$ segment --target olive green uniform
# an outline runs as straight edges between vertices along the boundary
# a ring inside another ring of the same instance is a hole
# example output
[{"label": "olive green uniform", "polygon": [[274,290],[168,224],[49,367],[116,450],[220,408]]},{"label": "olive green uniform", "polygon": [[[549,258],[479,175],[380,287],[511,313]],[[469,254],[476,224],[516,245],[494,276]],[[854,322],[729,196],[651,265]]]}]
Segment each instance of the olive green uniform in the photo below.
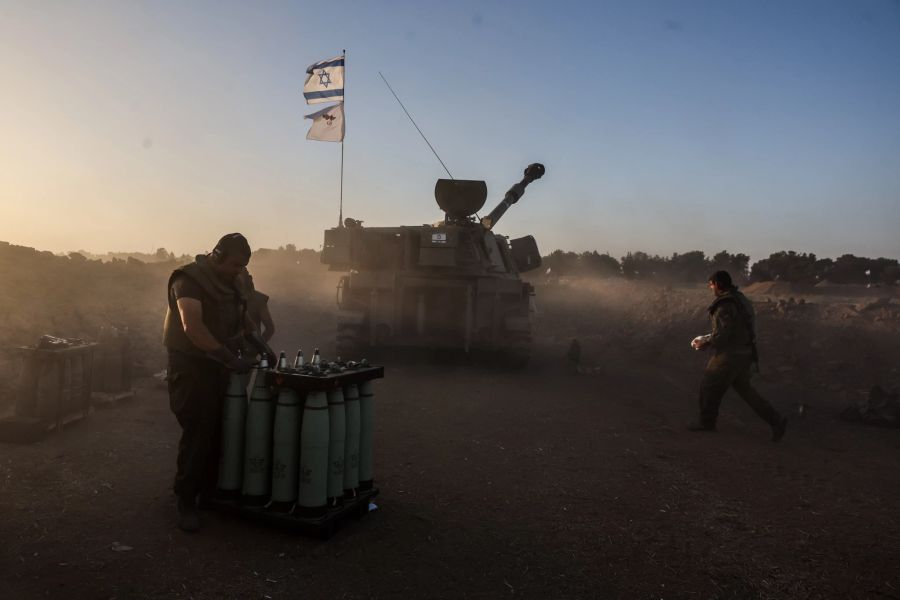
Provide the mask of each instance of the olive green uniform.
[{"label": "olive green uniform", "polygon": [[733,387],[738,394],[761,418],[774,427],[781,423],[781,416],[756,390],[751,383],[752,366],[756,363],[755,346],[755,318],[752,303],[734,287],[715,299],[709,308],[713,329],[710,340],[710,346],[714,353],[707,365],[701,382],[699,395],[700,423],[705,428],[714,429],[721,401],[729,387]]},{"label": "olive green uniform", "polygon": [[200,255],[195,262],[175,270],[170,277],[168,285],[168,308],[164,325],[164,343],[168,350],[168,385],[171,408],[183,430],[179,445],[174,490],[177,495],[191,501],[198,493],[210,491],[215,487],[218,468],[222,406],[229,373],[225,366],[209,357],[192,343],[185,334],[177,302],[180,297],[193,298],[201,301],[203,322],[214,337],[231,350],[236,350],[242,329],[246,302],[235,287],[221,281],[212,270],[205,256]]}]

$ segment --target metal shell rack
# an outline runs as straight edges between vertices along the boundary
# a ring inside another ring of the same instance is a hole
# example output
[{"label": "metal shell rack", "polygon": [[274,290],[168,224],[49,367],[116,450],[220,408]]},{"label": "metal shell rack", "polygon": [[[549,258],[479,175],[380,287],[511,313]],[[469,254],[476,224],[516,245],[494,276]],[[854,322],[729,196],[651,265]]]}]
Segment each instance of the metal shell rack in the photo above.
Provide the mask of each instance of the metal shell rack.
[{"label": "metal shell rack", "polygon": [[313,391],[329,391],[348,384],[356,384],[384,377],[384,368],[379,366],[371,366],[348,370],[344,372],[321,375],[310,375],[299,372],[270,370],[266,374],[272,378],[276,386],[289,388],[302,393]]},{"label": "metal shell rack", "polygon": [[[244,464],[237,469],[238,476],[225,486],[221,472],[218,494],[208,500],[210,507],[275,526],[327,539],[350,517],[360,518],[369,512],[371,502],[378,494],[371,471],[373,404],[372,381],[384,377],[384,368],[379,366],[359,366],[338,372],[330,371],[319,374],[290,369],[284,370],[258,370],[253,392],[242,417],[244,434],[239,445]],[[342,401],[347,391],[348,421],[355,423],[357,434],[353,470],[351,475],[349,454],[345,468],[343,450],[338,460],[330,455],[329,436],[344,450],[344,406],[339,404],[341,440],[333,433],[338,420],[334,418],[332,396]],[[250,471],[258,464],[251,455],[260,435],[271,440],[268,450],[266,496],[260,498],[261,487],[249,492],[247,481],[259,475]],[[311,503],[304,489],[310,488],[309,464],[313,459],[322,461],[327,475],[318,474],[319,493]],[[286,429],[296,435],[292,461],[279,459],[279,437]],[[270,403],[270,416],[262,434],[251,421],[255,412],[254,404]],[[360,402],[355,403],[355,421],[348,416],[351,400],[359,400],[359,389],[367,391],[362,396],[366,402],[360,427]],[[339,469],[338,477],[338,493],[331,493],[331,476],[335,467]],[[223,448],[231,444],[226,433],[228,416],[226,403],[226,414],[223,418]],[[277,413],[283,406],[297,411],[288,421]],[[283,496],[285,489],[299,489],[299,494],[293,502]],[[258,390],[267,387],[278,391],[267,399]],[[285,470],[296,475],[285,484],[282,474]],[[282,399],[295,393],[296,403],[285,403]],[[313,437],[321,443],[318,449],[309,445]],[[328,479],[328,493],[322,497],[325,483],[323,477]],[[307,434],[315,427],[319,428],[317,433]],[[324,505],[317,500],[325,497]],[[287,468],[278,468],[288,462]],[[363,450],[359,450],[361,438]]]}]

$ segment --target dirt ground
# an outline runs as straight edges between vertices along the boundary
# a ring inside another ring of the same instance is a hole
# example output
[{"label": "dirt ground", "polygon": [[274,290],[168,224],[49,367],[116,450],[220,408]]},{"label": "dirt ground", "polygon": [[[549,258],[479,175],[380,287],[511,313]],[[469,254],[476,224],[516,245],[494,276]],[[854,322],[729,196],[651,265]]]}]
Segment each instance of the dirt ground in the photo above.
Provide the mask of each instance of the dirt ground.
[{"label": "dirt ground", "polygon": [[[649,289],[618,282],[570,283],[538,287],[540,315],[533,366],[523,372],[500,371],[485,365],[436,366],[425,361],[388,363],[385,378],[376,385],[376,473],[379,508],[322,542],[212,512],[203,512],[204,531],[190,536],[174,528],[174,504],[170,489],[179,431],[163,388],[152,378],[143,381],[134,400],[91,417],[34,445],[0,445],[0,597],[17,598],[900,598],[900,498],[896,481],[900,462],[899,432],[840,421],[838,412],[872,384],[896,385],[898,350],[896,305],[860,306],[808,298],[801,304],[756,296],[764,361],[758,388],[791,418],[786,439],[773,445],[767,427],[733,394],[726,399],[718,433],[688,433],[682,426],[695,415],[695,390],[705,357],[688,349],[689,338],[704,331],[705,290]],[[275,349],[292,349],[300,340],[325,337],[334,319],[324,301],[289,302],[273,294],[273,308],[279,327]],[[575,374],[562,356],[575,336],[584,347],[581,373]]]}]

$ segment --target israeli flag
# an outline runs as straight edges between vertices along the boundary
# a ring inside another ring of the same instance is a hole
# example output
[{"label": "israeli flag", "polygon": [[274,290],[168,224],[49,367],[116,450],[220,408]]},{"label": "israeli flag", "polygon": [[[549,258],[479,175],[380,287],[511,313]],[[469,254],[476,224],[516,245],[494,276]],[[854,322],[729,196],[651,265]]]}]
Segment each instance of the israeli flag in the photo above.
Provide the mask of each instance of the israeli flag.
[{"label": "israeli flag", "polygon": [[306,71],[307,75],[304,86],[304,96],[308,104],[340,101],[344,101],[344,56],[341,55],[330,59],[318,62],[308,67]]}]

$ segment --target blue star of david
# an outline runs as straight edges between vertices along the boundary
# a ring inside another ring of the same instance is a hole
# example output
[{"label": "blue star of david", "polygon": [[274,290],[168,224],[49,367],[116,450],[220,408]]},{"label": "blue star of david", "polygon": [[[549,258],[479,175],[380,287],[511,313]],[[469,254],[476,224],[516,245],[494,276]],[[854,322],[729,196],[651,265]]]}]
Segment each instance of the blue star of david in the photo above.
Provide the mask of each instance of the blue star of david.
[{"label": "blue star of david", "polygon": [[327,88],[332,82],[329,73],[323,69],[317,74],[320,80],[319,84]]}]

